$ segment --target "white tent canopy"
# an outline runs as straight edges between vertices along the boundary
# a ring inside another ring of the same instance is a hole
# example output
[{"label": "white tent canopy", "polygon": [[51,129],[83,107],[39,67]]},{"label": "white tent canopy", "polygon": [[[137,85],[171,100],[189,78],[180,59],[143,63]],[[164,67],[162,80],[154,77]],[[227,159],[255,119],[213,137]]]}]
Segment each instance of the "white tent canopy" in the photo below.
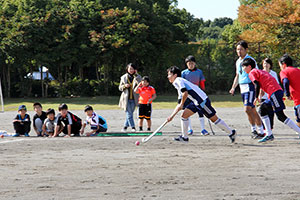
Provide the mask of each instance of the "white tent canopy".
[{"label": "white tent canopy", "polygon": [[[47,68],[44,66],[39,68],[39,72],[33,72],[32,74],[30,73],[27,74],[27,77],[32,79],[35,80],[41,80],[41,69],[42,71],[42,77],[44,81],[47,77],[48,68]],[[48,74],[48,79],[51,80],[55,80],[53,76],[49,73]]]}]

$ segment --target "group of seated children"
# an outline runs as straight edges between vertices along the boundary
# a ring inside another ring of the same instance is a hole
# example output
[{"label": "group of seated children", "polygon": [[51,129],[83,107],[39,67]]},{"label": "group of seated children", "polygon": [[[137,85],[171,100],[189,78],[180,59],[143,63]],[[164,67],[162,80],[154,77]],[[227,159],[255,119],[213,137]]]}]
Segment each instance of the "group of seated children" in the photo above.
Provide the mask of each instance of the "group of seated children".
[{"label": "group of seated children", "polygon": [[[49,108],[45,113],[42,109],[42,105],[39,103],[34,103],[33,107],[36,113],[33,118],[33,127],[38,137],[55,137],[62,133],[67,137],[75,136],[79,136],[84,134],[84,130],[87,124],[90,124],[91,128],[90,132],[85,133],[86,136],[95,136],[100,133],[107,131],[107,124],[105,119],[93,111],[92,106],[88,105],[85,107],[84,111],[87,117],[84,122],[77,116],[69,111],[68,110],[68,106],[65,104],[60,104],[58,108],[59,112],[57,116],[55,116],[55,109]],[[25,137],[29,137],[29,133],[31,129],[31,122],[30,117],[27,113],[26,105],[19,106],[17,117],[14,118],[13,123],[15,133],[12,137],[17,137],[23,134]]]}]

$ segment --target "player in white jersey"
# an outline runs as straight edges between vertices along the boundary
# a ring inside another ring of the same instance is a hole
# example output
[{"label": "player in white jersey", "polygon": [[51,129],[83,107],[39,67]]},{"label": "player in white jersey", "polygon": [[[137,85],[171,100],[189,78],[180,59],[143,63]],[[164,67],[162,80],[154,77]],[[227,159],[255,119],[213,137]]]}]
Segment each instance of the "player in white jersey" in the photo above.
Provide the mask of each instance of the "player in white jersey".
[{"label": "player in white jersey", "polygon": [[186,100],[188,99],[190,102],[185,108],[181,116],[181,121],[182,135],[181,135],[173,140],[178,141],[189,142],[188,133],[188,124],[189,126],[188,118],[192,115],[199,110],[201,110],[205,116],[211,120],[216,125],[221,129],[227,133],[231,140],[231,143],[235,141],[236,134],[235,130],[230,128],[223,120],[217,117],[215,109],[212,107],[209,99],[205,92],[204,92],[197,86],[190,82],[185,79],[181,78],[181,72],[179,68],[174,66],[167,69],[169,82],[173,84],[173,85],[177,90],[179,94],[181,94],[182,98],[181,102],[176,107],[171,115],[166,119],[169,123],[175,116],[183,107]]}]

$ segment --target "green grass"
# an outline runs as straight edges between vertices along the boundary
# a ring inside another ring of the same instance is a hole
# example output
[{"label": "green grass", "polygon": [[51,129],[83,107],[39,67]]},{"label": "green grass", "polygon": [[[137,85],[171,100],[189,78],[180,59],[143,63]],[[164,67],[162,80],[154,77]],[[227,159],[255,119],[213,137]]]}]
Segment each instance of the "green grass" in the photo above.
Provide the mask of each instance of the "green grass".
[{"label": "green grass", "polygon": [[[43,106],[44,110],[49,108],[53,108],[57,110],[59,104],[64,103],[68,105],[70,110],[83,110],[84,106],[88,104],[93,106],[94,110],[108,110],[119,109],[118,104],[119,100],[119,96],[101,96],[97,97],[87,97],[65,98],[16,98],[4,99],[4,107],[5,111],[16,111],[18,108],[18,106],[23,104],[26,105],[28,110],[33,110],[32,106],[34,102],[40,102]],[[240,95],[231,96],[229,95],[209,95],[213,106],[217,108],[218,107],[241,107],[243,106]],[[170,109],[174,108],[177,104],[177,96],[158,95],[157,99],[153,103],[153,109]],[[292,101],[286,101],[286,106],[293,106]]]}]

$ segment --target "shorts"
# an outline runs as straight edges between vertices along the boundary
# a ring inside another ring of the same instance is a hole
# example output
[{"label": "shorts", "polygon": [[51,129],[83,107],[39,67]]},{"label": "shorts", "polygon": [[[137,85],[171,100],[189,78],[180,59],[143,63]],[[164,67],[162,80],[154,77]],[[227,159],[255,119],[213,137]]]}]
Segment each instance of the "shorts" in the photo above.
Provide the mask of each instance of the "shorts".
[{"label": "shorts", "polygon": [[[189,102],[193,102],[189,99],[186,99],[185,103],[184,104],[183,109],[184,109],[191,103]],[[199,117],[203,117],[203,113],[202,110],[198,109],[197,114],[198,112]],[[179,103],[182,101],[177,102]]]},{"label": "shorts", "polygon": [[208,97],[205,101],[205,103],[203,107],[202,108],[199,104],[199,106],[196,106],[191,100],[190,103],[185,107],[188,109],[194,112],[194,113],[200,111],[208,118],[209,118],[213,117],[216,113],[215,109],[211,106],[211,103]]},{"label": "shorts", "polygon": [[297,122],[300,123],[300,105],[298,105],[294,107],[296,119]]},{"label": "shorts", "polygon": [[139,115],[139,119],[143,119],[145,118],[146,120],[150,120],[151,118],[152,108],[152,104],[139,104],[139,112],[138,110]]},{"label": "shorts", "polygon": [[282,90],[278,90],[271,95],[269,100],[266,101],[269,101],[270,100],[274,109],[274,112],[276,112],[284,110],[286,108],[284,103],[283,98],[284,92]]},{"label": "shorts", "polygon": [[100,125],[98,129],[98,126],[91,126],[92,131],[93,130],[97,129],[97,131],[93,134],[89,136],[95,136],[99,133],[108,131],[107,130],[107,129],[101,126]]},{"label": "shorts", "polygon": [[255,98],[255,89],[254,84],[250,83],[249,84],[249,91],[244,93],[241,93],[241,94],[243,101],[244,106],[249,106],[253,108],[255,107],[253,103]]}]

